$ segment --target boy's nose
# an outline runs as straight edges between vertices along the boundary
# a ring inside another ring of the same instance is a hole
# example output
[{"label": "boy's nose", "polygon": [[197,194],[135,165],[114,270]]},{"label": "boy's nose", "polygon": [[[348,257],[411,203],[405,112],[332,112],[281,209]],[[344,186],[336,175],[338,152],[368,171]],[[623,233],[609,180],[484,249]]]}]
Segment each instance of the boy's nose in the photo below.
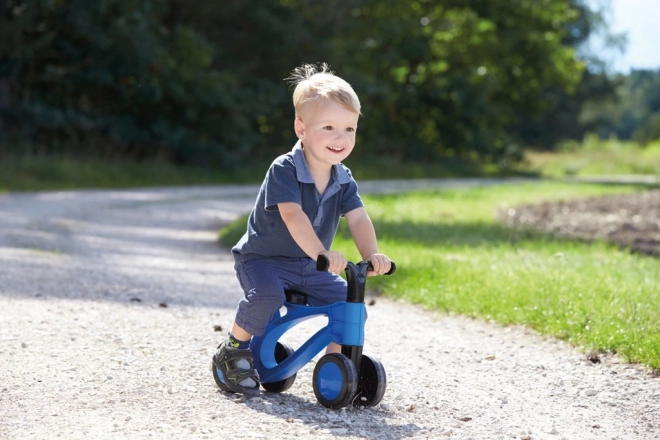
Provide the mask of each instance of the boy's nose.
[{"label": "boy's nose", "polygon": [[335,135],[335,140],[339,142],[346,142],[348,139],[348,134],[343,132],[338,132],[336,136]]}]

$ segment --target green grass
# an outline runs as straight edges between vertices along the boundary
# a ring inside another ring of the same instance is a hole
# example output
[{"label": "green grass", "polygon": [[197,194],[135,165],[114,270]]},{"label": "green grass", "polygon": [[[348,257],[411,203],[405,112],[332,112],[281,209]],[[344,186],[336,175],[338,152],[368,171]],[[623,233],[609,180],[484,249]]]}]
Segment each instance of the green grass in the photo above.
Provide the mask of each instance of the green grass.
[{"label": "green grass", "polygon": [[[209,167],[175,166],[167,163],[151,162],[139,162],[123,160],[78,159],[64,157],[30,156],[24,157],[0,155],[0,192],[17,191],[62,190],[88,188],[117,188],[197,185],[232,183],[261,183],[269,164],[265,163],[253,163],[242,166],[234,171],[222,171]],[[519,175],[523,172],[516,170],[500,170],[490,165],[481,165],[471,162],[449,161],[431,164],[407,164],[403,167],[400,162],[386,159],[364,160],[350,157],[347,164],[359,180],[391,178],[402,179],[477,176]]]},{"label": "green grass", "polygon": [[[557,178],[625,174],[639,174],[660,176],[660,140],[643,147],[631,141],[600,140],[594,136],[587,136],[583,142],[567,141],[558,146],[558,152],[543,152],[527,151],[523,163],[500,168],[494,164],[468,160],[444,159],[433,162],[415,163],[403,163],[397,159],[382,157],[360,157],[359,152],[347,159],[346,163],[358,180],[466,177],[484,177],[525,175]],[[256,162],[242,165],[233,171],[223,171],[213,167],[177,166],[162,162],[73,158],[64,156],[23,156],[7,153],[11,148],[0,144],[0,192],[15,191],[54,190],[92,188],[118,188],[217,184],[228,183],[260,183],[269,164]]]},{"label": "green grass", "polygon": [[660,176],[660,140],[643,147],[635,142],[614,140],[599,140],[592,136],[588,136],[583,142],[567,141],[561,144],[558,152],[538,152],[530,151],[526,152],[524,163],[520,165],[520,169],[547,177],[578,177],[612,175],[626,175],[635,174]]},{"label": "green grass", "polygon": [[[542,200],[565,199],[640,190],[639,187],[548,182],[495,186],[480,188],[430,191],[390,196],[364,196],[365,201],[379,236],[380,248],[398,263],[396,276],[370,278],[370,287],[391,298],[399,298],[436,310],[493,320],[503,324],[523,324],[535,329],[542,334],[563,339],[587,350],[618,353],[630,362],[638,362],[660,369],[660,299],[660,260],[632,254],[605,243],[589,243],[560,239],[536,232],[506,228],[495,222],[493,213],[498,207]],[[343,222],[333,248],[344,252],[350,260],[359,258],[346,227]],[[226,245],[233,245],[245,229],[245,217],[221,231],[221,241]]]},{"label": "green grass", "polygon": [[482,163],[454,158],[428,162],[407,163],[397,159],[385,157],[378,157],[360,158],[350,157],[344,162],[351,170],[352,174],[358,181],[367,180],[392,179],[414,179],[468,177],[498,177],[523,176],[532,174],[522,168],[510,167],[501,168],[491,163]]},{"label": "green grass", "polygon": [[119,188],[194,185],[225,183],[242,183],[258,181],[263,177],[265,168],[257,166],[231,173],[218,171],[210,168],[188,167],[179,167],[166,163],[113,160],[105,161],[97,159],[75,159],[63,157],[13,157],[1,156],[0,161],[0,191],[22,191],[59,190],[89,188]]}]

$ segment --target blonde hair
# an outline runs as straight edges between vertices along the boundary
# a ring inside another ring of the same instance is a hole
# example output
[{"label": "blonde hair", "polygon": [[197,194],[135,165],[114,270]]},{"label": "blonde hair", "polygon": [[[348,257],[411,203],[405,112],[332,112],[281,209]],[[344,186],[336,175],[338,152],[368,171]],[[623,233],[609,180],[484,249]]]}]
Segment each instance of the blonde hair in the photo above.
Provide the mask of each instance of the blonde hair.
[{"label": "blonde hair", "polygon": [[344,80],[333,73],[325,62],[319,66],[308,64],[304,64],[300,67],[295,68],[287,79],[295,88],[293,94],[293,103],[296,114],[296,118],[300,118],[301,112],[311,105],[318,106],[330,100],[335,102],[344,108],[359,114],[361,107],[359,99],[352,87]]}]

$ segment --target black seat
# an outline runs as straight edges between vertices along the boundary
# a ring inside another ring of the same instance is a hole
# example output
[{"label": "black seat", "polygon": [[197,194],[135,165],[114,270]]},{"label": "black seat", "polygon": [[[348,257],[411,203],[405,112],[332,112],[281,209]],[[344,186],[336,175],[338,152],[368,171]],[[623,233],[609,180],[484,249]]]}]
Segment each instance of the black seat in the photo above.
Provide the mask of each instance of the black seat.
[{"label": "black seat", "polygon": [[307,305],[307,294],[305,293],[293,290],[285,290],[286,301],[289,303],[301,305]]}]

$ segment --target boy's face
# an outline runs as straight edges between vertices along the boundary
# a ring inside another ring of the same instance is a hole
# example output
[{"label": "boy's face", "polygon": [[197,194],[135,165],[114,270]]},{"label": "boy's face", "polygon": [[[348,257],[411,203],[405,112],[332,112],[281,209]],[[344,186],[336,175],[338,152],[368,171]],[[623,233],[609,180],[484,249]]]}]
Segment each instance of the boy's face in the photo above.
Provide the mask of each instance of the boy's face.
[{"label": "boy's face", "polygon": [[296,119],[294,126],[297,135],[303,144],[305,157],[311,170],[319,170],[328,168],[343,161],[353,151],[359,114],[344,108],[333,101],[328,101],[317,107],[309,110]]}]

